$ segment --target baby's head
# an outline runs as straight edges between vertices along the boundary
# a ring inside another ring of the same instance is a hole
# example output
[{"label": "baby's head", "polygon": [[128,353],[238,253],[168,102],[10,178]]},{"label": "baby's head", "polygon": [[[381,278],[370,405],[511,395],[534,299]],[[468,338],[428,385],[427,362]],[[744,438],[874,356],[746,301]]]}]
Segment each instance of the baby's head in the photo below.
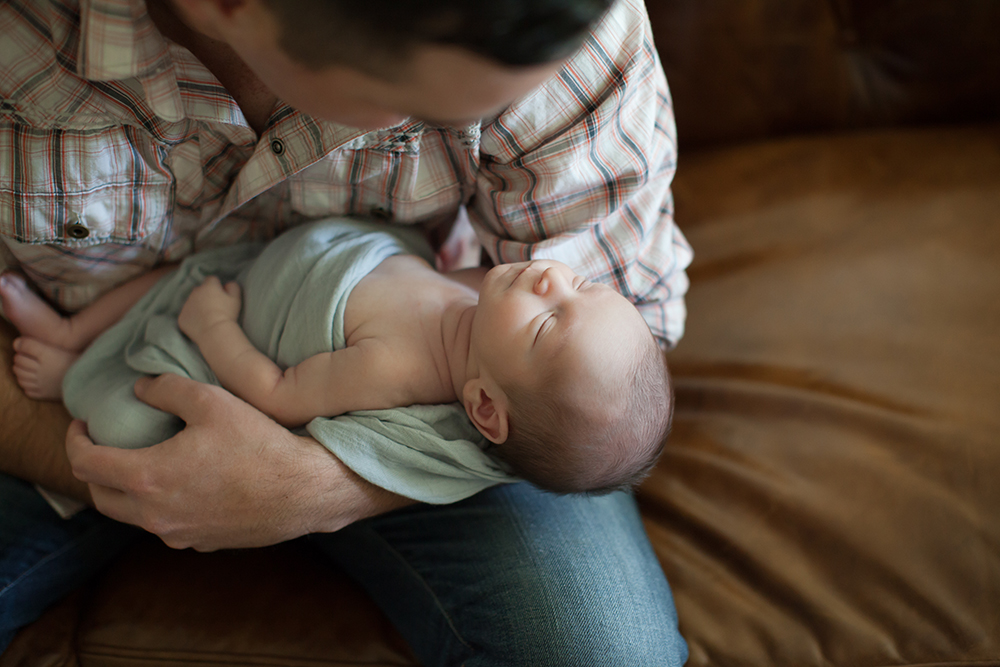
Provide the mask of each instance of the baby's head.
[{"label": "baby's head", "polygon": [[608,286],[588,281],[560,262],[541,260],[495,267],[485,277],[473,322],[470,347],[471,376],[461,396],[469,416],[482,433],[497,445],[496,453],[522,477],[554,492],[601,492],[634,486],[649,472],[660,454],[672,413],[672,391],[664,359],[639,311],[624,297]]}]

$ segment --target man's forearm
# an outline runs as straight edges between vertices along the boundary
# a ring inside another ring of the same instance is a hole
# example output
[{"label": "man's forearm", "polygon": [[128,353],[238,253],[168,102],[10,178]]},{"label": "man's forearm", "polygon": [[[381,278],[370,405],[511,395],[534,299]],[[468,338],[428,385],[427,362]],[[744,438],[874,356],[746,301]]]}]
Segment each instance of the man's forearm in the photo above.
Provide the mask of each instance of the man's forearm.
[{"label": "man's forearm", "polygon": [[65,436],[70,417],[62,405],[54,402],[40,402],[27,398],[17,384],[11,371],[12,341],[17,334],[7,322],[0,320],[0,409],[0,471],[41,485],[56,492],[90,502],[88,487],[73,476],[65,452]]},{"label": "man's forearm", "polygon": [[298,488],[304,492],[300,502],[300,512],[314,517],[306,532],[334,532],[356,521],[410,505],[417,501],[398,495],[367,482],[315,441],[307,437],[303,441],[303,452],[307,452],[306,456],[315,459],[309,466],[310,478]]}]

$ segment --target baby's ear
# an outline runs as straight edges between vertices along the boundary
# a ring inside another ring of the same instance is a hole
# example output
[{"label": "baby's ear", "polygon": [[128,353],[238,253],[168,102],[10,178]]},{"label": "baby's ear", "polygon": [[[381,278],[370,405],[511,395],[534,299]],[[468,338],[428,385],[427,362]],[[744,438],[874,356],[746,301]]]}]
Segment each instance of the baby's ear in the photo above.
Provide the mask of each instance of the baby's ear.
[{"label": "baby's ear", "polygon": [[479,431],[489,440],[495,444],[502,444],[508,438],[508,418],[506,398],[501,390],[491,383],[484,382],[480,377],[467,382],[463,389],[463,402],[468,416]]}]

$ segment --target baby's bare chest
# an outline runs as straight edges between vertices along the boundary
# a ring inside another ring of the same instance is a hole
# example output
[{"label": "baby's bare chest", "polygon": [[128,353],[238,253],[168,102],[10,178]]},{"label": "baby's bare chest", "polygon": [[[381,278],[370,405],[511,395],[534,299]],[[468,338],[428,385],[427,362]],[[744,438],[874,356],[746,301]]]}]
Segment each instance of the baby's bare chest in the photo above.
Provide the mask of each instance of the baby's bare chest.
[{"label": "baby's bare chest", "polygon": [[393,342],[394,347],[402,346],[425,350],[429,337],[439,336],[442,297],[440,276],[417,258],[406,256],[390,257],[361,280],[350,294],[345,312],[345,337],[349,346],[361,339],[375,337]]}]

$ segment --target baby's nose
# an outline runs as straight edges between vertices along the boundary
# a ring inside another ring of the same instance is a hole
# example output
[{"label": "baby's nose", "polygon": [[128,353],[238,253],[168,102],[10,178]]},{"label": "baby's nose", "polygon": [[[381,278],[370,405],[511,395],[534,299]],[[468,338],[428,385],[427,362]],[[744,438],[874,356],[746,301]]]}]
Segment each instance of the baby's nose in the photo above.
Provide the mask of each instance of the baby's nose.
[{"label": "baby's nose", "polygon": [[540,294],[545,294],[555,290],[562,291],[566,286],[566,282],[559,271],[554,269],[554,267],[546,267],[539,275],[538,281],[536,281],[536,292]]}]

